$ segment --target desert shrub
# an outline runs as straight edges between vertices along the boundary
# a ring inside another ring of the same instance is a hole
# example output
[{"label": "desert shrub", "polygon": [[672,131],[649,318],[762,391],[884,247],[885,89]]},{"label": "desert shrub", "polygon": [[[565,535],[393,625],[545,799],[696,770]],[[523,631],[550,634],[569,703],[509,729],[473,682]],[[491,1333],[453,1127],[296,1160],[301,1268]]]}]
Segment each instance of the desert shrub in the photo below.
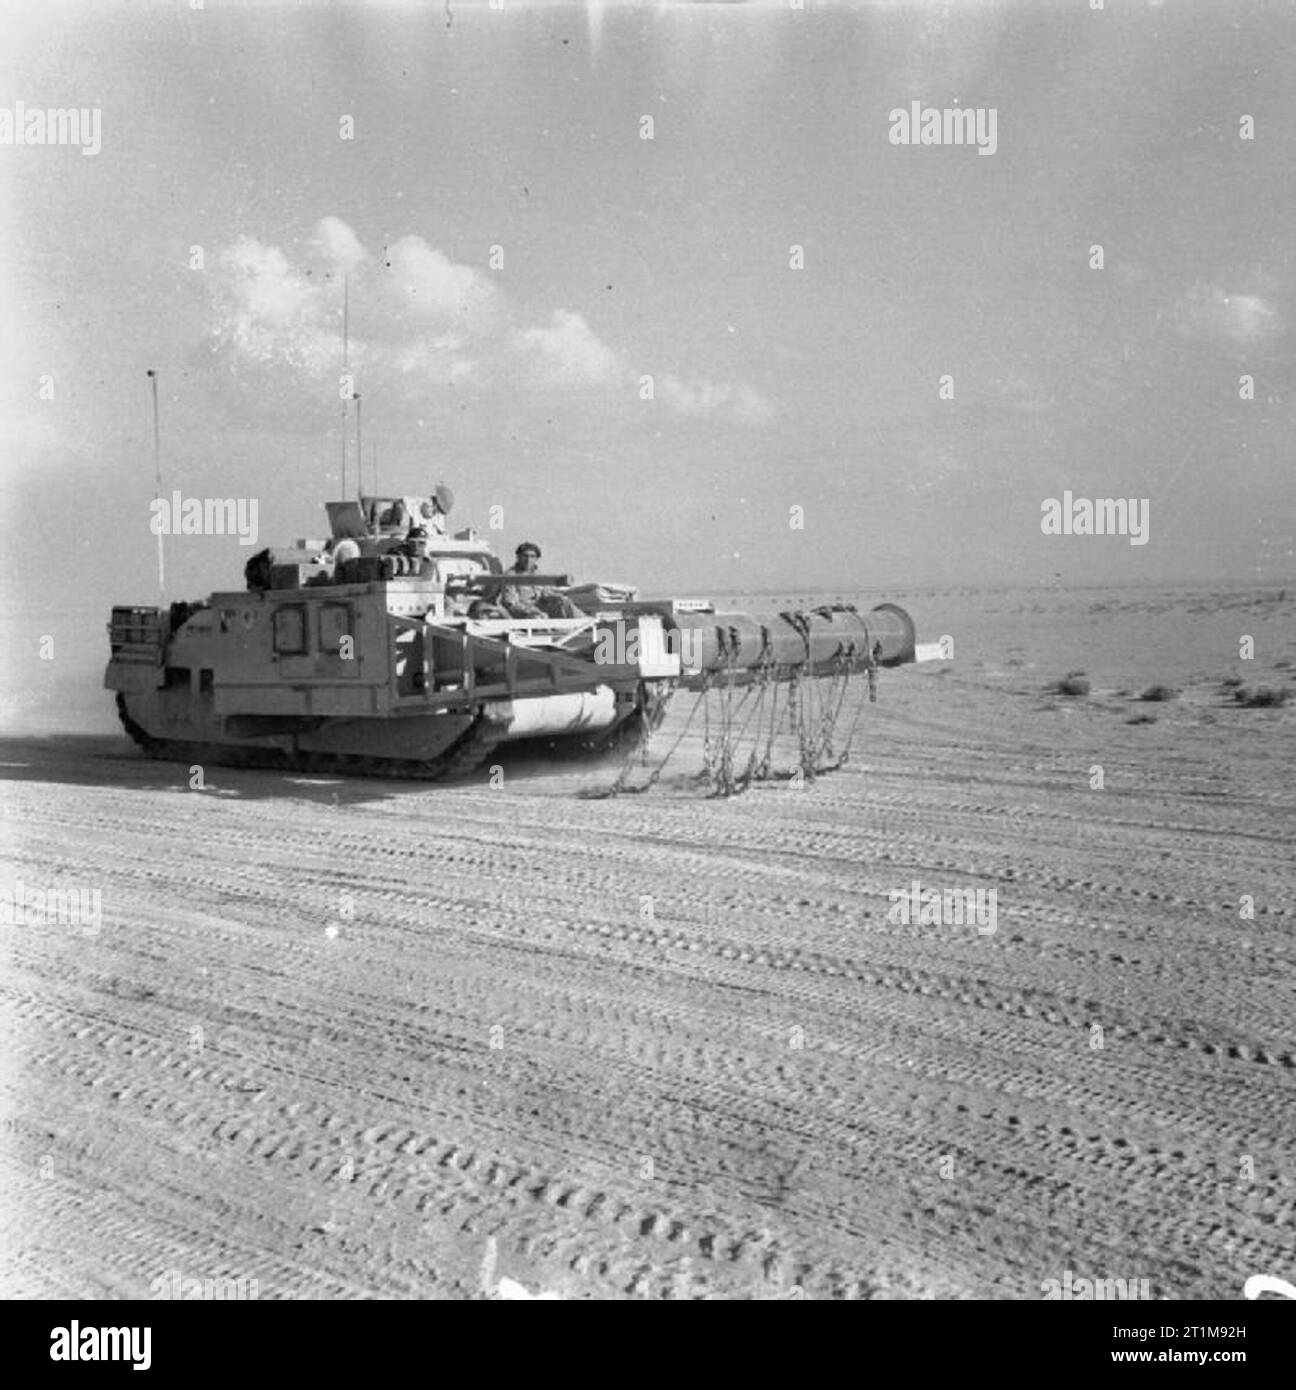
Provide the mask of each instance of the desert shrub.
[{"label": "desert shrub", "polygon": [[1291,693],[1289,689],[1283,688],[1261,687],[1251,689],[1241,686],[1234,691],[1234,697],[1238,704],[1244,708],[1281,707],[1287,703]]},{"label": "desert shrub", "polygon": [[1164,702],[1176,699],[1179,693],[1176,689],[1163,684],[1158,683],[1150,686],[1143,691],[1139,698],[1145,702]]},{"label": "desert shrub", "polygon": [[1157,716],[1149,712],[1138,712],[1124,722],[1128,724],[1138,725],[1145,724],[1153,724],[1157,722]]},{"label": "desert shrub", "polygon": [[1050,687],[1051,692],[1067,696],[1084,696],[1090,693],[1091,683],[1083,671],[1073,671]]}]

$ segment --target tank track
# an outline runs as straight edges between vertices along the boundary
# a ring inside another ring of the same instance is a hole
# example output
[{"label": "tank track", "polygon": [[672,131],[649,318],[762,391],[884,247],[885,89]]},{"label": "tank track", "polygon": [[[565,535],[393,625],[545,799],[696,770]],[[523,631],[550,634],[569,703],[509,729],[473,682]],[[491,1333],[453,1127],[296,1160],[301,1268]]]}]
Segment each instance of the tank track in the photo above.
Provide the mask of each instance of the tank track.
[{"label": "tank track", "polygon": [[126,732],[149,757],[160,760],[205,763],[231,767],[380,778],[396,778],[432,781],[451,781],[468,776],[489,754],[501,739],[497,728],[480,716],[439,758],[428,760],[404,760],[351,754],[301,753],[294,755],[278,749],[253,748],[158,739],[148,733],[128,713],[123,691],[117,693],[117,713]]}]

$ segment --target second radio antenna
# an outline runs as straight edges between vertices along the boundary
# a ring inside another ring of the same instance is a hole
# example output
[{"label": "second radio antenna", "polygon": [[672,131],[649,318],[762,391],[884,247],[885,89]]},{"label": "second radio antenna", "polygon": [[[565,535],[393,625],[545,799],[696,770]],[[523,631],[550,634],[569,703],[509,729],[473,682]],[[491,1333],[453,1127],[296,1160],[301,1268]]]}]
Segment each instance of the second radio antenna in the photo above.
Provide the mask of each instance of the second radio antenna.
[{"label": "second radio antenna", "polygon": [[[160,503],[163,489],[161,466],[158,388],[158,378],[155,369],[147,369],[147,375],[151,383],[155,471],[155,497]],[[165,597],[163,528],[159,525],[157,532],[158,557],[158,579],[160,596]]]},{"label": "second radio antenna", "polygon": [[347,403],[352,391],[349,374],[349,276],[344,276],[343,341],[341,423],[341,473],[342,497],[347,496]]}]

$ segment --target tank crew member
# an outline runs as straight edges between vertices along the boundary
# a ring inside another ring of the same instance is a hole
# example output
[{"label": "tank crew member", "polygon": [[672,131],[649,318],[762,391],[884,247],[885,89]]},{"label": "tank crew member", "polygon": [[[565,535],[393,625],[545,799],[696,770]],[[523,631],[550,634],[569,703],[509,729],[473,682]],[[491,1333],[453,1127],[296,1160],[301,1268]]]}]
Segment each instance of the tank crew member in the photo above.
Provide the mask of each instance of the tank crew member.
[{"label": "tank crew member", "polygon": [[[547,616],[537,604],[542,590],[539,586],[516,583],[511,583],[502,590],[499,603],[512,617],[524,619],[539,619]],[[530,541],[520,543],[516,550],[514,564],[505,573],[522,576],[536,572],[541,554],[539,547]]]},{"label": "tank crew member", "polygon": [[428,554],[428,533],[423,527],[417,525],[411,528],[407,536],[399,547],[399,551],[415,563],[414,574],[425,573],[433,563]]},{"label": "tank crew member", "polygon": [[453,492],[444,483],[437,483],[431,496],[420,504],[417,524],[421,524],[429,531],[443,536],[447,534],[448,514],[454,503]]},{"label": "tank crew member", "polygon": [[379,502],[383,499],[375,499],[372,505],[370,518],[371,524],[385,531],[404,530],[410,522],[409,510],[404,499],[398,498],[392,500],[386,508],[379,510]]},{"label": "tank crew member", "polygon": [[331,575],[332,582],[337,583],[352,582],[347,578],[343,578],[350,572],[348,567],[361,556],[361,547],[354,538],[342,538],[332,546],[330,557],[332,562]]},{"label": "tank crew member", "polygon": [[271,549],[267,548],[254,555],[246,562],[244,572],[247,589],[253,592],[265,590],[270,587],[270,570],[273,562]]},{"label": "tank crew member", "polygon": [[[515,618],[565,618],[582,616],[580,611],[569,598],[552,588],[524,583],[512,583],[503,589],[500,602],[506,611]],[[507,573],[523,577],[536,573],[541,555],[540,549],[535,543],[527,541],[517,547],[515,561]]]}]

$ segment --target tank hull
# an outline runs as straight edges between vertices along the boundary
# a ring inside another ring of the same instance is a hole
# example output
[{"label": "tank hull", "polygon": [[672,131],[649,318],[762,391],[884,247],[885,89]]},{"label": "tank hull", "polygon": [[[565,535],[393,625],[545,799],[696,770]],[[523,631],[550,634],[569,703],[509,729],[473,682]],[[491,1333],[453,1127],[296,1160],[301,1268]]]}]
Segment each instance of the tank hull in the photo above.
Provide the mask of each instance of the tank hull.
[{"label": "tank hull", "polygon": [[704,613],[673,602],[614,601],[577,617],[513,620],[498,614],[474,620],[451,603],[449,586],[423,576],[349,583],[300,583],[289,573],[283,587],[215,593],[203,604],[113,609],[106,686],[116,692],[125,729],[151,756],[179,761],[441,779],[469,772],[500,745],[543,740],[554,746],[594,752],[630,749],[661,721],[672,690],[868,671],[913,658],[913,624],[902,611],[886,604],[866,615],[843,605],[798,612]]}]

